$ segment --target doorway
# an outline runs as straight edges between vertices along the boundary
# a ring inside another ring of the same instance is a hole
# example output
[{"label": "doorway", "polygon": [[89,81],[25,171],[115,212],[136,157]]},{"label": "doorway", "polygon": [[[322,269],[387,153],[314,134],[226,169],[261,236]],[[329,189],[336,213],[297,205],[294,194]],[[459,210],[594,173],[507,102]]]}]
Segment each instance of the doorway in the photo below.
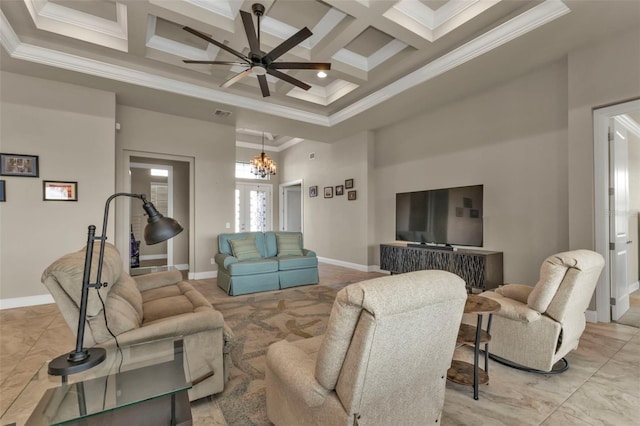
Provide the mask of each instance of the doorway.
[{"label": "doorway", "polygon": [[630,304],[631,294],[637,292],[640,280],[639,266],[640,262],[638,246],[640,213],[640,100],[637,100],[594,110],[594,122],[595,229],[596,249],[605,259],[605,267],[596,288],[597,321],[602,322],[621,321],[630,314],[640,318],[640,306]]},{"label": "doorway", "polygon": [[237,182],[235,193],[235,232],[264,232],[273,230],[272,208],[272,184],[256,184]]},{"label": "doorway", "polygon": [[[126,220],[126,241],[130,241],[131,232],[136,241],[140,241],[138,257],[140,267],[172,267],[182,271],[184,276],[191,276],[190,270],[193,254],[193,237],[190,232],[193,219],[193,196],[192,192],[193,166],[190,158],[145,153],[127,152],[126,159],[128,174],[125,184],[126,192],[146,194],[148,200],[154,204],[161,214],[176,219],[182,226],[184,230],[175,237],[161,243],[149,246],[145,244],[143,236],[146,220],[142,210],[133,205],[124,207],[123,216]],[[130,254],[129,244],[126,252]]]},{"label": "doorway", "polygon": [[298,232],[303,232],[303,202],[304,198],[302,195],[302,181],[299,180],[280,185],[280,219],[280,224],[279,229],[283,231]]}]

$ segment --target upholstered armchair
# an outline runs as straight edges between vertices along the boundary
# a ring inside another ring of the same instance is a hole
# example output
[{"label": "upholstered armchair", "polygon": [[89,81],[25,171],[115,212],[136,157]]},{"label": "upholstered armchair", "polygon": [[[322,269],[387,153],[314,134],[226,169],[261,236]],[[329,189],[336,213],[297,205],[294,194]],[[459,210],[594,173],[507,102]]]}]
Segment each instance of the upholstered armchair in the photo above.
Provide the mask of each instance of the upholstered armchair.
[{"label": "upholstered armchair", "polygon": [[[586,324],[585,313],[593,294],[599,277],[604,265],[604,260],[600,254],[587,250],[575,250],[550,256],[541,265],[539,282],[533,287],[520,284],[507,284],[491,292],[485,292],[480,295],[500,302],[501,308],[493,317],[489,350],[493,358],[519,368],[547,372],[558,370],[563,371],[569,366],[564,356],[577,347]],[[560,360],[564,361],[554,369],[554,365]]]},{"label": "upholstered armchair", "polygon": [[325,335],[291,342],[284,340],[269,346],[266,361],[266,393],[268,418],[276,425],[434,424],[439,421],[443,407],[447,371],[450,366],[466,299],[465,283],[460,277],[444,271],[419,271],[374,279],[350,285],[339,292],[334,302]]},{"label": "upholstered armchair", "polygon": [[[114,334],[121,347],[143,342],[173,337],[183,337],[192,381],[201,381],[188,391],[190,400],[221,392],[224,386],[223,350],[224,346],[223,332],[224,322],[222,315],[212,307],[204,297],[187,282],[183,281],[180,271],[162,272],[132,277],[123,271],[123,264],[117,248],[106,242],[101,281],[109,284],[97,290],[90,289],[87,306],[87,318],[85,324],[84,347],[111,347],[117,344],[110,332]],[[52,295],[65,320],[72,331],[77,332],[85,253],[85,249],[66,255],[52,263],[43,273],[42,280]],[[92,270],[96,271],[99,244],[94,247],[94,263]]]}]

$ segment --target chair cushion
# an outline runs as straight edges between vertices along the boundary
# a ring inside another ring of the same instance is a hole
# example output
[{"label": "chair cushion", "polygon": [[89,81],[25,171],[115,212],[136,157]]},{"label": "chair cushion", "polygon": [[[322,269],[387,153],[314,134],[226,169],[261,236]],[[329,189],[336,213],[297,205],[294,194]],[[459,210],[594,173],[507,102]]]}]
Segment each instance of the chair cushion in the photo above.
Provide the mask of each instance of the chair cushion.
[{"label": "chair cushion", "polygon": [[235,263],[229,265],[229,274],[233,276],[259,274],[263,273],[276,272],[278,271],[278,261],[274,259],[256,259]]},{"label": "chair cushion", "polygon": [[240,239],[228,240],[231,247],[234,258],[235,257],[240,261],[256,259],[260,259],[261,257],[256,245],[256,241],[254,236],[250,236],[246,238]]},{"label": "chair cushion", "polygon": [[528,296],[527,303],[529,307],[541,313],[545,313],[549,305],[553,299],[564,278],[568,268],[558,256],[558,255],[547,257],[540,268],[540,277],[538,282]]},{"label": "chair cushion", "polygon": [[188,313],[198,312],[202,310],[210,310],[211,306],[205,298],[187,282],[181,282],[177,284],[161,287],[145,291],[142,294],[144,319],[142,324],[147,325],[152,322],[166,318]]},{"label": "chair cushion", "polygon": [[280,256],[279,254],[278,260],[279,266],[279,270],[292,270],[299,269],[312,268],[317,267],[318,262],[317,257],[297,256]]},{"label": "chair cushion", "polygon": [[277,244],[277,256],[303,256],[302,248],[301,239],[301,234],[276,234]]},{"label": "chair cushion", "polygon": [[503,296],[517,301],[526,304],[528,299],[529,295],[533,289],[533,287],[521,284],[507,284],[496,289],[495,292]]},{"label": "chair cushion", "polygon": [[532,309],[524,303],[518,301],[508,297],[504,297],[498,292],[487,291],[479,295],[494,300],[500,304],[500,310],[496,315],[518,321],[528,323],[536,321],[541,317],[540,313]]},{"label": "chair cushion", "polygon": [[[50,265],[43,273],[42,278],[43,283],[50,276],[54,277],[64,291],[79,308],[81,302],[82,286],[86,247],[79,251],[65,255]],[[109,285],[97,289],[104,301],[112,287],[121,277],[123,266],[119,253],[113,245],[105,242],[104,258],[101,281]],[[87,316],[96,316],[102,309],[102,303],[95,290],[91,289],[88,294],[87,305]],[[99,256],[100,243],[95,243],[93,249],[90,283],[95,283]]]}]

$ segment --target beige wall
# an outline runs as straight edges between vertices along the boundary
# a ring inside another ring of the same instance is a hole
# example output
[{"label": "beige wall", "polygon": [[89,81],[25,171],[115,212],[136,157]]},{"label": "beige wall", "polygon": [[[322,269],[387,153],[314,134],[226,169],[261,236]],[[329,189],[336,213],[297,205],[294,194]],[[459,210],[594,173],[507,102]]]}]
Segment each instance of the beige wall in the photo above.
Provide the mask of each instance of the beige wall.
[{"label": "beige wall", "polygon": [[116,118],[121,127],[116,136],[116,141],[118,168],[118,187],[121,191],[125,186],[122,176],[126,176],[125,157],[127,152],[146,153],[148,157],[158,154],[167,155],[194,161],[194,180],[193,184],[195,208],[194,213],[195,217],[188,230],[195,237],[194,264],[190,264],[190,273],[201,274],[216,270],[210,260],[217,252],[217,234],[226,232],[225,223],[234,221],[234,197],[235,127],[175,116],[124,106],[118,106]]},{"label": "beige wall", "polygon": [[[368,209],[372,194],[369,176],[369,153],[373,135],[368,132],[363,132],[331,144],[309,141],[305,141],[281,153],[283,166],[282,183],[303,179],[304,235],[306,248],[316,251],[318,256],[351,264],[363,268],[371,264],[369,257],[369,237],[370,221],[374,212]],[[330,186],[343,185],[345,180],[353,177],[356,193],[356,200],[348,201],[346,187],[343,195],[324,199],[324,188]],[[309,186],[318,186],[318,196],[313,198],[309,197]],[[309,160],[309,153],[315,153],[315,159]]]},{"label": "beige wall", "polygon": [[379,243],[395,241],[395,193],[400,192],[484,184],[484,249],[504,251],[504,281],[536,284],[541,261],[551,254],[568,249],[566,114],[567,104],[566,61],[559,61],[488,91],[462,100],[377,131],[375,144],[376,224],[375,242]]},{"label": "beige wall", "polygon": [[[49,294],[39,278],[49,264],[64,254],[82,249],[87,240],[87,227],[92,224],[97,226],[96,234],[100,235],[105,201],[115,190],[114,134],[115,130],[115,94],[62,83],[0,72],[0,152],[39,155],[39,178],[13,177],[5,176],[7,201],[0,204],[0,300]],[[78,181],[78,202],[43,202],[42,190],[43,180]],[[109,220],[108,239],[113,242],[113,220]]]}]

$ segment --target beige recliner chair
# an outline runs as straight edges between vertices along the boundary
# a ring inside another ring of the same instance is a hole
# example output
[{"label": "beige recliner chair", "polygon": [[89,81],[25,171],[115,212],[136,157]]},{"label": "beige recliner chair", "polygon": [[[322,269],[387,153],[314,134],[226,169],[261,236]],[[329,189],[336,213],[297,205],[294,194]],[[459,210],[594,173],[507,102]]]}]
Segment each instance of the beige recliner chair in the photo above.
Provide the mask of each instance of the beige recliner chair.
[{"label": "beige recliner chair", "polygon": [[[599,277],[604,265],[604,260],[600,254],[587,250],[575,250],[550,256],[543,263],[540,270],[540,279],[534,287],[520,284],[507,284],[491,292],[485,292],[480,295],[500,302],[501,310],[494,315],[491,330],[490,356],[500,362],[529,371],[560,372],[568,369],[568,362],[564,358],[567,353],[577,348],[580,337],[586,326],[585,313],[593,294]],[[563,362],[554,368],[558,360]]]},{"label": "beige recliner chair", "polygon": [[[98,290],[104,302],[108,327],[117,338],[120,347],[171,337],[183,337],[192,381],[204,379],[189,390],[189,399],[193,400],[220,392],[224,389],[225,377],[223,362],[224,340],[223,336],[224,322],[222,314],[214,309],[204,297],[187,282],[183,281],[180,271],[162,272],[132,277],[123,271],[123,264],[117,248],[106,242],[101,281],[109,284]],[[85,254],[85,248],[77,252],[66,255],[52,263],[43,273],[42,281],[47,287],[71,330],[76,334],[77,330]],[[95,290],[91,288],[88,299],[84,339],[84,347],[100,346],[111,347],[116,345],[115,339],[111,336],[105,322],[102,303]],[[92,271],[96,271],[99,247],[98,243],[94,248]]]},{"label": "beige recliner chair", "polygon": [[420,271],[369,280],[350,285],[337,293],[325,335],[292,342],[281,341],[269,346],[266,361],[266,393],[268,418],[276,425],[349,425],[434,424],[439,421],[444,402],[445,385],[466,300],[465,283],[460,277],[444,271]]}]

